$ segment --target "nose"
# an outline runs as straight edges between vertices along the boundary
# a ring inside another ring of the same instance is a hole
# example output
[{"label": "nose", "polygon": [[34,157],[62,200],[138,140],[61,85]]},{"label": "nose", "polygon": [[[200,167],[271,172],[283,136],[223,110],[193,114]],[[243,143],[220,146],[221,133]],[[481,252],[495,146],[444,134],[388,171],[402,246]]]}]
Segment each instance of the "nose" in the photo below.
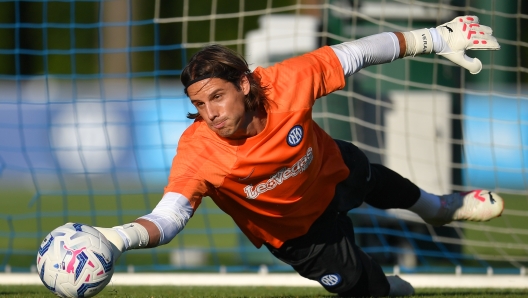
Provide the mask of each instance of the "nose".
[{"label": "nose", "polygon": [[220,116],[218,114],[218,110],[215,106],[214,104],[208,103],[205,106],[206,114],[207,112],[207,117],[208,117],[210,121],[213,121],[216,117]]}]

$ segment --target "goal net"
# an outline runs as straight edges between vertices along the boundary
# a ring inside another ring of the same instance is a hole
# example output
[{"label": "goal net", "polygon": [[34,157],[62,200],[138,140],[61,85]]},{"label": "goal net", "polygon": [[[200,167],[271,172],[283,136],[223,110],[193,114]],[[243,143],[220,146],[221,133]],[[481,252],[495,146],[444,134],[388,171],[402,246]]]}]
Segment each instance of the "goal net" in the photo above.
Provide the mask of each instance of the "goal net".
[{"label": "goal net", "polygon": [[[483,24],[491,26],[502,48],[498,52],[474,51],[468,54],[483,61],[483,70],[476,76],[436,55],[425,55],[365,69],[347,79],[346,88],[316,101],[313,117],[332,137],[350,141],[362,149],[373,163],[384,163],[426,190],[439,194],[483,188],[502,194],[506,208],[501,218],[485,223],[453,223],[437,229],[425,224],[414,214],[400,210],[383,211],[365,205],[351,211],[359,245],[382,265],[386,273],[495,273],[524,274],[528,261],[528,124],[528,31],[528,5],[527,1],[411,0],[288,0],[247,1],[217,0],[139,1],[119,0],[103,1],[2,0],[0,6],[0,271],[32,271],[37,249],[45,234],[68,221],[107,227],[127,223],[151,211],[161,197],[180,135],[191,122],[185,116],[194,111],[179,82],[179,76],[190,56],[206,44],[223,44],[243,54],[253,68],[268,65],[318,48],[382,32],[435,27],[460,15],[477,15]],[[207,197],[185,229],[171,243],[154,249],[130,251],[123,255],[115,267],[117,271],[219,271],[223,272],[292,271],[290,267],[272,258],[266,249],[255,249],[229,218]]]}]

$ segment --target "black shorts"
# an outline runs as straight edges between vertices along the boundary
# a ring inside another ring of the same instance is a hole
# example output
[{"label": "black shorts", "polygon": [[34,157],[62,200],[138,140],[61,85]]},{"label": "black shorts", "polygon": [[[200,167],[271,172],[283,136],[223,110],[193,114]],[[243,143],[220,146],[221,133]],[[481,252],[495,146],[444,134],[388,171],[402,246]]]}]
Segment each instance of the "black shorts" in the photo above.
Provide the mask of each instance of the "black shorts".
[{"label": "black shorts", "polygon": [[[350,297],[379,296],[388,296],[390,287],[384,273],[379,265],[360,249],[355,243],[353,223],[347,214],[350,209],[360,206],[364,202],[380,208],[411,207],[419,197],[419,189],[406,179],[380,165],[371,165],[364,153],[354,145],[347,142],[336,140],[344,160],[350,171],[349,177],[337,185],[335,194],[332,201],[325,211],[312,225],[305,235],[288,240],[279,249],[266,245],[274,256],[293,267],[300,275],[309,279],[318,281],[324,288],[330,292]],[[390,187],[397,187],[401,195],[395,196]]]},{"label": "black shorts", "polygon": [[279,249],[266,245],[273,255],[284,262],[290,265],[302,276],[309,279],[318,281],[327,291],[340,294],[344,296],[353,297],[387,296],[390,288],[387,280],[380,266],[376,263],[355,244],[353,227],[352,222],[345,212],[337,212],[337,205],[334,200],[322,216],[315,221],[306,235],[286,241]]}]

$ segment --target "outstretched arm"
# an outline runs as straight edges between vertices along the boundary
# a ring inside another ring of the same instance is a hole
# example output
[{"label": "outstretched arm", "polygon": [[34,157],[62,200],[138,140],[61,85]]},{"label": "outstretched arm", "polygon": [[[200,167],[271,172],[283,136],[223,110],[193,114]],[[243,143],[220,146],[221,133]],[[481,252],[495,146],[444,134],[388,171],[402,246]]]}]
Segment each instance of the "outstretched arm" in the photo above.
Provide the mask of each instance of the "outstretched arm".
[{"label": "outstretched arm", "polygon": [[145,248],[155,247],[159,245],[160,241],[161,234],[159,228],[152,222],[148,220],[142,218],[138,218],[133,222],[142,226],[146,229],[149,239]]},{"label": "outstretched arm", "polygon": [[497,41],[492,35],[492,28],[480,24],[477,16],[462,16],[454,19],[435,28],[414,30],[409,32],[382,33],[370,36],[353,41],[331,46],[338,57],[345,72],[345,76],[349,76],[367,66],[391,62],[395,59],[422,54],[436,53],[467,69],[473,74],[477,74],[482,68],[482,64],[478,58],[471,58],[466,55],[466,50],[499,50],[500,46]]},{"label": "outstretched arm", "polygon": [[190,204],[187,198],[177,193],[167,192],[151,213],[137,219],[131,223],[110,228],[95,227],[113,244],[113,248],[116,259],[126,250],[144,248],[155,247],[170,242],[184,227],[193,213],[193,209]]}]

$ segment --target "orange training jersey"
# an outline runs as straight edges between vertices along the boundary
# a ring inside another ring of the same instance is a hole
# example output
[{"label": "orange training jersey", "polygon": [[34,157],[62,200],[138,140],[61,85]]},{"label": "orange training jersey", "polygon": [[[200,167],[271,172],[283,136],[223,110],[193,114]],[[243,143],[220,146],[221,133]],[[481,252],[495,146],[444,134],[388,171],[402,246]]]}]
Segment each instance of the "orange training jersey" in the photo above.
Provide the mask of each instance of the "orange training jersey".
[{"label": "orange training jersey", "polygon": [[204,196],[210,196],[221,209],[232,217],[235,222],[257,248],[266,242],[277,248],[285,241],[305,234],[311,225],[324,211],[333,197],[336,184],[344,180],[349,172],[343,161],[335,141],[312,120],[312,107],[316,99],[344,87],[345,82],[341,64],[330,47],[324,47],[313,52],[287,60],[268,68],[258,68],[253,72],[267,88],[268,102],[266,127],[258,135],[242,140],[230,140],[220,137],[209,128],[205,122],[197,120],[181,136],[165,191],[179,193],[188,198],[195,211]]}]

